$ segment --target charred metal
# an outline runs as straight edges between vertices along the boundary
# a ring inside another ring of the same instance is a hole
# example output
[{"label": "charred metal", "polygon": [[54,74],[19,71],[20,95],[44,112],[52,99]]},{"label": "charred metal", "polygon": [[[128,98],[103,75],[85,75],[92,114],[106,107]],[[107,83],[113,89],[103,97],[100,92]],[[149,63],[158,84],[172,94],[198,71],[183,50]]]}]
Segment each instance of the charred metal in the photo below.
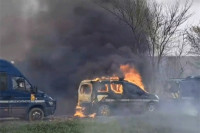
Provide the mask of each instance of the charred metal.
[{"label": "charred metal", "polygon": [[105,79],[101,80],[83,80],[80,84],[78,91],[78,102],[80,106],[85,108],[84,113],[86,114],[97,113],[97,115],[110,115],[117,112],[120,112],[120,110],[127,108],[133,113],[134,112],[155,111],[158,105],[159,101],[159,100],[158,96],[149,93],[141,89],[141,88],[134,84],[122,79],[118,80],[110,80]]}]

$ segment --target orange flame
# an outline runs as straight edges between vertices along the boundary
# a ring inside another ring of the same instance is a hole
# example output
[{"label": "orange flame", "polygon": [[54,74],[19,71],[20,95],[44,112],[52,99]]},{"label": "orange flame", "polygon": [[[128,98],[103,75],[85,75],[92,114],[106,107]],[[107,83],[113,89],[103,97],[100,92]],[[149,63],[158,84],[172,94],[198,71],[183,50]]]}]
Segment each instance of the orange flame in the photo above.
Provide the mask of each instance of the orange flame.
[{"label": "orange flame", "polygon": [[110,84],[111,88],[112,91],[117,94],[123,94],[123,88],[121,84],[112,84],[114,83]]},{"label": "orange flame", "polygon": [[102,77],[98,78],[100,77],[93,79],[93,81],[106,80],[119,80],[119,77],[115,76],[109,77],[103,77],[105,76]]},{"label": "orange flame", "polygon": [[120,66],[120,70],[123,72],[124,76],[124,80],[125,80],[134,84],[138,86],[143,90],[146,92],[146,91],[143,84],[142,79],[140,75],[137,70],[133,67],[132,67],[128,64],[126,65],[122,65]]},{"label": "orange flame", "polygon": [[89,115],[88,116],[88,117],[93,118],[97,117],[96,116],[96,113],[94,113]]},{"label": "orange flame", "polygon": [[[132,67],[128,64],[126,65],[122,65],[120,66],[120,70],[122,71],[124,76],[124,80],[125,80],[134,84],[138,86],[143,90],[146,92],[145,88],[143,84],[142,79],[140,75],[137,70],[133,67]],[[96,117],[96,113],[91,114],[86,116],[84,113],[85,109],[85,107],[81,107],[79,101],[76,107],[76,111],[74,115],[76,117],[85,118],[87,117],[92,118]],[[111,83],[110,86],[111,89],[114,93],[119,94],[123,94],[123,86],[121,84],[117,84]],[[110,81],[116,80],[120,80],[120,78],[116,76],[111,76],[113,77],[104,77],[93,79],[93,81],[106,80],[112,80]],[[100,88],[98,91],[99,92],[109,92],[108,85],[107,83],[105,86],[105,87]]]},{"label": "orange flame", "polygon": [[109,88],[108,90],[109,87],[108,84],[105,84],[105,87],[103,87],[99,89],[98,88],[98,92],[102,92],[101,93],[105,92],[109,92]]},{"label": "orange flame", "polygon": [[94,118],[96,117],[96,113],[91,114],[90,113],[87,117],[84,113],[85,108],[80,106],[79,102],[76,107],[76,111],[74,115],[74,117],[87,118],[85,117]]},{"label": "orange flame", "polygon": [[78,103],[76,107],[76,111],[74,115],[75,117],[79,117],[83,118],[87,116],[84,115],[84,112],[85,108],[81,107],[79,103]]}]

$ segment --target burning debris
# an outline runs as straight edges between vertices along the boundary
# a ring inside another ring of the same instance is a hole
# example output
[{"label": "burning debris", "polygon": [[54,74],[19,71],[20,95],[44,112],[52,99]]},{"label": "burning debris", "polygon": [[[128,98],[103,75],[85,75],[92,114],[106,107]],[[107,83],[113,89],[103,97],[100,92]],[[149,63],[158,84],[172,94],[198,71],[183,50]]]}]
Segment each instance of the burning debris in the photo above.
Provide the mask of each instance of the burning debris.
[{"label": "burning debris", "polygon": [[85,108],[80,106],[80,103],[78,103],[76,107],[76,111],[74,115],[75,117],[79,117],[83,118],[86,117],[84,113]]},{"label": "burning debris", "polygon": [[90,114],[86,116],[84,112],[85,112],[85,107],[81,107],[79,102],[76,107],[76,111],[74,115],[74,117],[87,118],[95,118],[96,117],[96,113]]}]

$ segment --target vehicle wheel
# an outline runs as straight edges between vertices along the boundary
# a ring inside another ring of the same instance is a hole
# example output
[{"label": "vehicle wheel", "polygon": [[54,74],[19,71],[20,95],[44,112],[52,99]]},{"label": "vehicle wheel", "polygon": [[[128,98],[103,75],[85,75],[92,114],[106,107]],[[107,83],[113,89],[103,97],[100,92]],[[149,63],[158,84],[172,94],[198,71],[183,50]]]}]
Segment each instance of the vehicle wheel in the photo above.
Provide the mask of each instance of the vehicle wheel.
[{"label": "vehicle wheel", "polygon": [[101,105],[98,110],[98,114],[101,116],[109,116],[111,113],[110,107],[107,105]]},{"label": "vehicle wheel", "polygon": [[156,104],[151,102],[152,103],[148,103],[147,108],[148,113],[149,112],[153,112],[156,111],[157,107]]},{"label": "vehicle wheel", "polygon": [[29,112],[28,117],[29,121],[36,121],[43,120],[44,116],[44,113],[42,109],[38,108],[32,108]]}]

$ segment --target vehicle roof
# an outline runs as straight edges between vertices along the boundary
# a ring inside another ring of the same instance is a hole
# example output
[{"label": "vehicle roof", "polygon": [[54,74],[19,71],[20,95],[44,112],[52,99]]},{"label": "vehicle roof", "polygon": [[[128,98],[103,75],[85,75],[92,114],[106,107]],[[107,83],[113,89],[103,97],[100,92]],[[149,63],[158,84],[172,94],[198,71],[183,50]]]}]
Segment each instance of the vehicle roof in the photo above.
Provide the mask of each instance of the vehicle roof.
[{"label": "vehicle roof", "polygon": [[6,72],[10,75],[20,76],[24,76],[22,74],[14,65],[7,61],[2,59],[0,59],[0,72]]},{"label": "vehicle roof", "polygon": [[189,76],[184,79],[200,79],[200,76]]},{"label": "vehicle roof", "polygon": [[104,81],[106,80],[102,81],[98,81],[92,80],[84,80],[80,82],[83,83],[97,83],[110,82],[109,80]]},{"label": "vehicle roof", "polygon": [[168,80],[170,82],[174,82],[178,83],[184,80],[183,78],[172,78]]},{"label": "vehicle roof", "polygon": [[129,83],[134,85],[136,85],[125,80],[120,80],[122,79],[118,80],[107,80],[109,79],[98,80],[94,79],[96,80],[82,80],[81,82],[82,84],[87,83],[102,83],[115,82],[120,82]]}]

